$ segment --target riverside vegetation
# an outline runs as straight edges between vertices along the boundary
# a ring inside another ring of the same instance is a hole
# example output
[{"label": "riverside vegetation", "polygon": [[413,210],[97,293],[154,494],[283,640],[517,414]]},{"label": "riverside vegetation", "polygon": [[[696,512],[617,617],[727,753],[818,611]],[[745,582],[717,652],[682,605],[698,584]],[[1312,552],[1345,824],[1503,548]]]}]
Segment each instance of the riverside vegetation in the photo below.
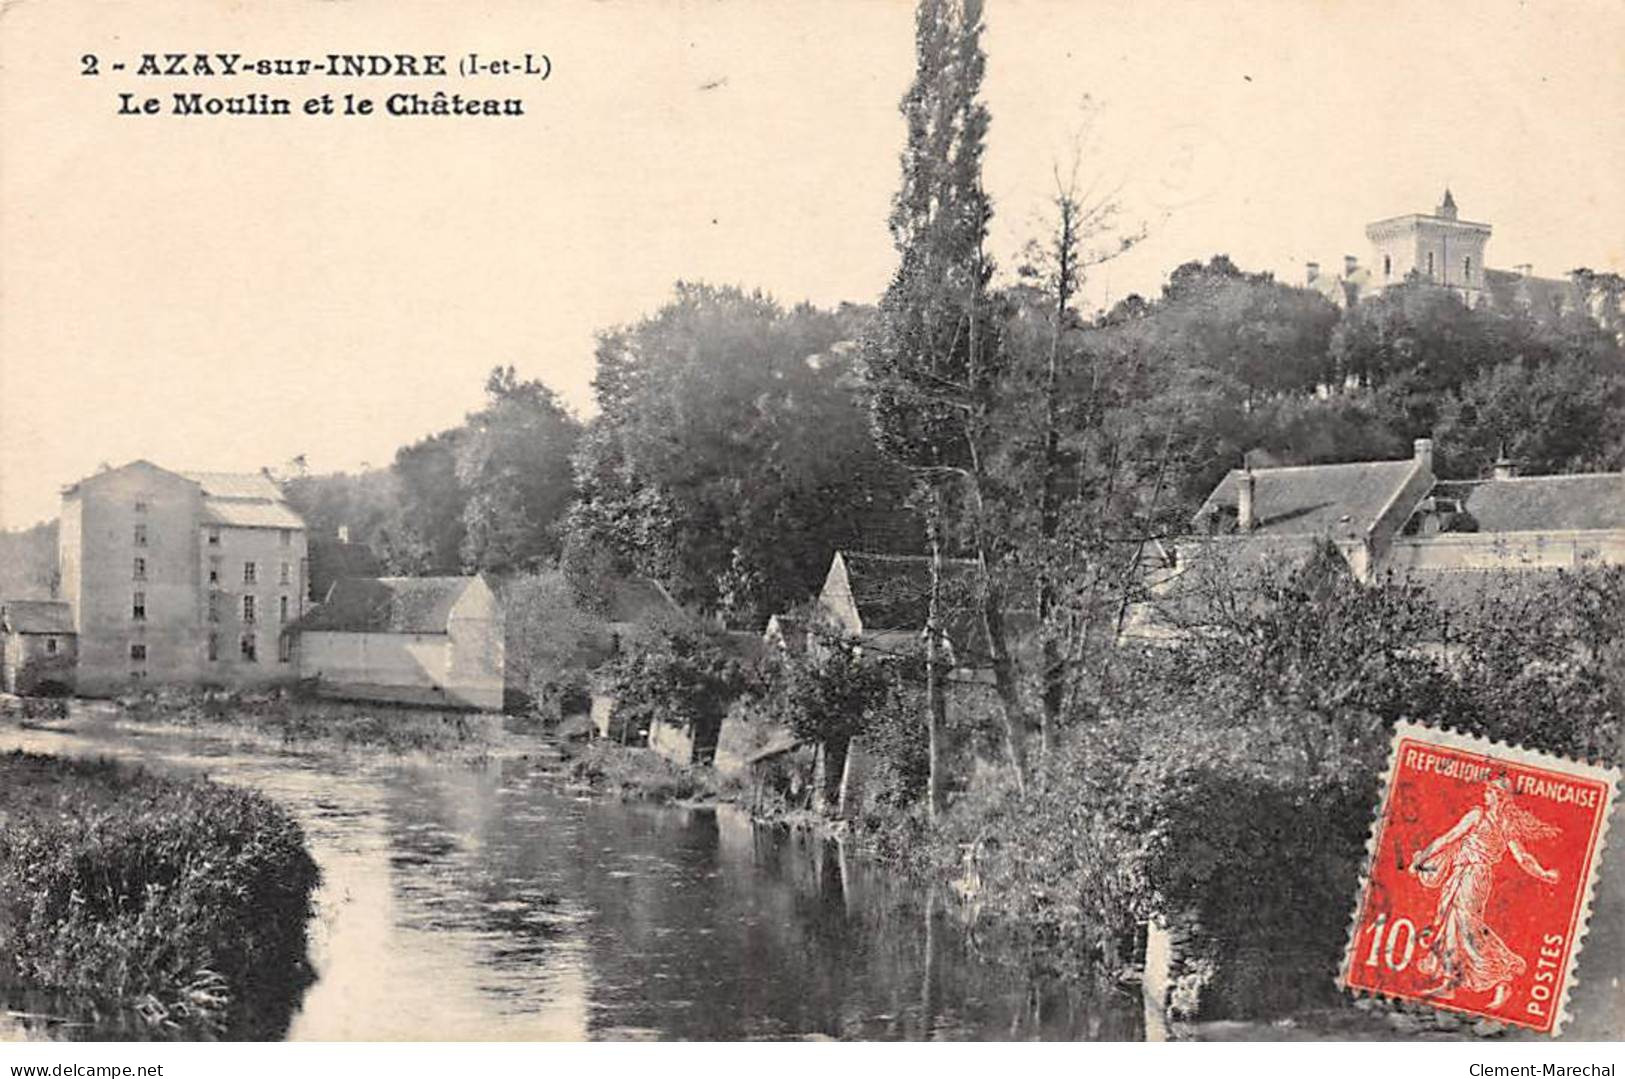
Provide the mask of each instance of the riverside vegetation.
[{"label": "riverside vegetation", "polygon": [[325,701],[294,691],[259,693],[174,688],[150,691],[120,699],[118,717],[136,723],[174,725],[230,735],[287,748],[433,755],[480,756],[498,749],[505,741],[502,716]]},{"label": "riverside vegetation", "polygon": [[0,757],[0,981],[67,1000],[133,1012],[132,1036],[278,1037],[296,1003],[289,995],[308,985],[306,926],[319,873],[296,821],[260,795],[200,780],[170,780],[115,763],[71,761],[18,752]]}]

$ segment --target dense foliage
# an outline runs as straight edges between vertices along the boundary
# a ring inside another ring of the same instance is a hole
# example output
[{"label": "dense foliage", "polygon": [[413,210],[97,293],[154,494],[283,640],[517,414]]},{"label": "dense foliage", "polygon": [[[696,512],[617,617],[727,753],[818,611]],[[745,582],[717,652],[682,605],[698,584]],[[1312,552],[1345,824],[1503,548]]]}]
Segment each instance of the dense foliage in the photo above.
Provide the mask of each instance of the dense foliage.
[{"label": "dense foliage", "polygon": [[300,988],[310,980],[304,968],[305,932],[318,871],[306,850],[300,828],[286,813],[256,794],[203,781],[169,781],[109,763],[72,762],[16,753],[0,759],[0,968],[33,988],[66,991],[135,1008],[158,1029],[279,1037]]},{"label": "dense foliage", "polygon": [[716,640],[702,630],[682,626],[662,627],[632,647],[626,648],[602,670],[601,687],[614,698],[611,735],[614,740],[641,744],[658,720],[688,733],[696,746],[715,747],[723,718],[733,700],[745,690],[748,676],[742,665]]},{"label": "dense foliage", "polygon": [[680,282],[672,301],[644,320],[603,333],[598,344],[595,388],[599,410],[576,456],[577,503],[570,519],[572,535],[578,546],[612,554],[621,569],[634,569],[663,581],[681,601],[724,614],[736,625],[755,628],[815,590],[838,547],[889,550],[912,545],[916,537],[903,509],[906,481],[875,449],[857,393],[851,342],[865,319],[861,308],[827,312],[804,304],[787,310],[760,293]]},{"label": "dense foliage", "polygon": [[1025,796],[1000,783],[968,791],[932,841],[932,858],[951,877],[972,876],[980,909],[1028,927],[1058,961],[1085,964],[1122,952],[1139,922],[1154,916],[1197,931],[1186,956],[1190,980],[1220,991],[1208,997],[1252,1013],[1287,1010],[1331,988],[1392,723],[1404,717],[1567,755],[1617,763],[1625,756],[1624,568],[1564,574],[1536,592],[1510,578],[1449,609],[1402,583],[1359,584],[1345,573],[1333,553],[1237,579],[1192,616],[1192,633],[1165,647],[1123,652],[1099,683],[1092,718]]}]

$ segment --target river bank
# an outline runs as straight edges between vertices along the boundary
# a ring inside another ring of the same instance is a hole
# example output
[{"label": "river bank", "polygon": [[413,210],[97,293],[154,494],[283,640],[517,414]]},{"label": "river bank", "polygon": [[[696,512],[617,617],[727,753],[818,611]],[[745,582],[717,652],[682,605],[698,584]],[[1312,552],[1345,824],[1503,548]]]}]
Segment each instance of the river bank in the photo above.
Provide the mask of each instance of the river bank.
[{"label": "river bank", "polygon": [[[290,1040],[780,1039],[1138,1038],[1141,1025],[1133,996],[1034,978],[1025,956],[1000,939],[970,933],[944,902],[883,866],[802,831],[758,824],[741,808],[724,803],[709,807],[594,795],[575,784],[558,754],[438,761],[415,755],[239,750],[204,729],[180,733],[121,722],[65,731],[0,724],[0,746],[85,759],[112,756],[176,778],[198,775],[259,792],[296,816],[323,875],[309,928],[314,981],[302,989],[280,1035]],[[84,1028],[42,1030],[44,1037],[127,1038],[103,1013]],[[0,1012],[54,1010],[0,988]]]},{"label": "river bank", "polygon": [[305,957],[306,925],[319,875],[298,824],[282,809],[258,794],[197,779],[167,779],[129,765],[12,751],[0,761],[0,982],[28,993],[75,997],[83,1011],[122,1013],[127,1036],[252,1037],[285,1021],[289,994],[309,978]]}]

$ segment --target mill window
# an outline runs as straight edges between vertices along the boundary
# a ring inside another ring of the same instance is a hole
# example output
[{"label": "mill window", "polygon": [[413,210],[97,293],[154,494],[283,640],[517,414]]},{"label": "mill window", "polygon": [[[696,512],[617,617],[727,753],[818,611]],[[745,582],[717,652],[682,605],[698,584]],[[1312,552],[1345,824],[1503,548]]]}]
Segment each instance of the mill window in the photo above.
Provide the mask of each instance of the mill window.
[{"label": "mill window", "polygon": [[1464,281],[1470,281],[1472,272],[1472,261],[1471,257],[1465,257],[1463,263]]},{"label": "mill window", "polygon": [[257,642],[254,634],[250,633],[242,635],[240,643],[240,655],[243,660],[249,662],[257,662]]},{"label": "mill window", "polygon": [[1434,253],[1430,251],[1427,255],[1427,273],[1430,278],[1434,275]]},{"label": "mill window", "polygon": [[242,620],[246,623],[253,623],[256,619],[256,597],[251,595],[243,596],[242,613]]},{"label": "mill window", "polygon": [[134,527],[134,544],[138,547],[146,547],[148,544],[148,532],[146,524],[136,524]]},{"label": "mill window", "polygon": [[146,618],[146,613],[145,592],[137,592],[133,593],[132,604],[132,619],[136,621],[144,621]]},{"label": "mill window", "polygon": [[211,526],[208,531],[207,542],[210,546],[219,546],[221,542],[221,529],[217,526]]},{"label": "mill window", "polygon": [[282,585],[287,585],[291,583],[291,565],[286,562],[280,563],[279,583]]},{"label": "mill window", "polygon": [[146,580],[146,560],[142,557],[135,557],[133,561],[133,578],[138,581]]},{"label": "mill window", "polygon": [[212,632],[208,635],[207,642],[207,661],[214,662],[218,661],[219,655],[219,645],[218,634]]},{"label": "mill window", "polygon": [[58,642],[54,637],[46,639],[46,650],[48,654],[56,655],[58,648]]},{"label": "mill window", "polygon": [[220,580],[220,569],[221,559],[217,556],[210,559],[209,580],[210,584],[218,584]]},{"label": "mill window", "polygon": [[146,645],[143,643],[132,643],[129,647],[129,655],[132,662],[145,662],[147,657]]},{"label": "mill window", "polygon": [[252,584],[256,583],[257,577],[257,566],[255,562],[247,561],[243,567],[243,583],[248,584]]},{"label": "mill window", "polygon": [[139,514],[146,513],[148,509],[148,502],[141,500],[134,501],[134,512]]},{"label": "mill window", "polygon": [[219,622],[219,593],[211,592],[208,597],[207,616],[210,622]]},{"label": "mill window", "polygon": [[280,532],[280,542],[281,546],[286,547],[291,546],[292,530],[283,528]]},{"label": "mill window", "polygon": [[279,639],[279,662],[286,663],[291,662],[292,638],[287,634],[283,634]]},{"label": "mill window", "polygon": [[279,620],[285,623],[288,619],[289,611],[289,597],[284,595],[279,598]]}]

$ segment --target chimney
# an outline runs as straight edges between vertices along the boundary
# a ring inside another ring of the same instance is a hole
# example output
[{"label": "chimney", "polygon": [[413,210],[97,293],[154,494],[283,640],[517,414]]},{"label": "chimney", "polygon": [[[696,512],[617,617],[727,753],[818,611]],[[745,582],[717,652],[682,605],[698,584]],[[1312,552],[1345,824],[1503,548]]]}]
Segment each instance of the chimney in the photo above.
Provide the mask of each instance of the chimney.
[{"label": "chimney", "polygon": [[1356,256],[1350,255],[1344,255],[1344,278],[1351,277],[1358,267],[1358,262]]},{"label": "chimney", "polygon": [[337,529],[337,538],[339,543],[346,544],[350,543],[349,530],[347,525],[339,525]]},{"label": "chimney", "polygon": [[1241,531],[1252,531],[1256,525],[1255,503],[1256,499],[1256,480],[1250,466],[1245,466],[1239,478],[1237,502],[1238,518],[1238,526]]},{"label": "chimney", "polygon": [[1311,261],[1306,263],[1306,284],[1312,285],[1318,280],[1319,276],[1320,266],[1318,262]]},{"label": "chimney", "polygon": [[1414,459],[1424,465],[1431,473],[1433,466],[1433,442],[1431,438],[1419,438],[1414,440]]},{"label": "chimney", "polygon": [[1525,263],[1521,264],[1517,264],[1514,268],[1520,277],[1526,278],[1531,277],[1533,268],[1532,263]]}]

